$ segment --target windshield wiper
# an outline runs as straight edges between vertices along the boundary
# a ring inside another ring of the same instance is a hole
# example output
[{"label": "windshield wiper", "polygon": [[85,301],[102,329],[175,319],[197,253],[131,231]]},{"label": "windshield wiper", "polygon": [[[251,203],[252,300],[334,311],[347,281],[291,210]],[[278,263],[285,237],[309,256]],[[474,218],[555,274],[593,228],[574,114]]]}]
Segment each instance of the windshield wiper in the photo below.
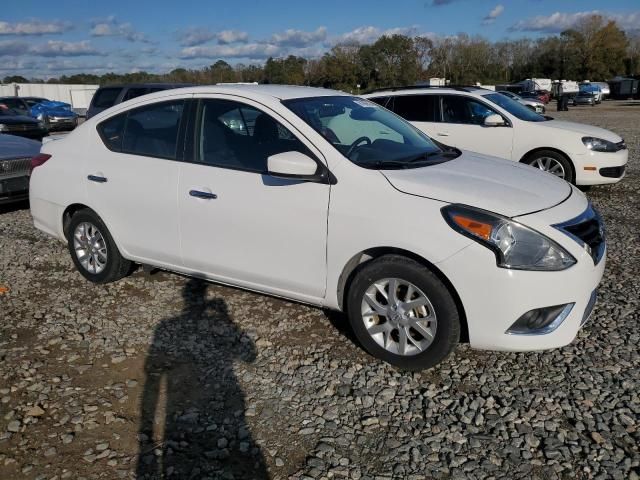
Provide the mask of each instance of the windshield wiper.
[{"label": "windshield wiper", "polygon": [[420,154],[404,158],[400,160],[407,163],[412,163],[420,161],[427,161],[433,157],[442,156],[450,156],[454,155],[457,156],[461,153],[456,149],[452,149],[430,152],[424,152]]}]

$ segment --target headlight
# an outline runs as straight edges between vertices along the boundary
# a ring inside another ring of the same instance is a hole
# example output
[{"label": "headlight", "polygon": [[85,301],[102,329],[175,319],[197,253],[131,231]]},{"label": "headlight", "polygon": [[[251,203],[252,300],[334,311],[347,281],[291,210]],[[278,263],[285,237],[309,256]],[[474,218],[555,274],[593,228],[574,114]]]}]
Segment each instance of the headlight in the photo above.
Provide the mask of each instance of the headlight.
[{"label": "headlight", "polygon": [[0,124],[0,132],[5,131],[9,130],[8,129],[8,127],[4,124]]},{"label": "headlight", "polygon": [[618,149],[616,144],[612,142],[602,139],[594,137],[583,137],[582,140],[583,144],[589,149],[594,151],[603,152],[616,152]]},{"label": "headlight", "polygon": [[36,118],[41,121],[45,120],[44,119],[44,115],[41,113],[39,113]]},{"label": "headlight", "polygon": [[503,268],[523,270],[550,271],[565,270],[576,263],[575,258],[554,241],[536,231],[510,219],[496,215],[486,211],[462,205],[448,205],[441,210],[445,219],[454,230],[476,241],[494,252],[498,266]]}]

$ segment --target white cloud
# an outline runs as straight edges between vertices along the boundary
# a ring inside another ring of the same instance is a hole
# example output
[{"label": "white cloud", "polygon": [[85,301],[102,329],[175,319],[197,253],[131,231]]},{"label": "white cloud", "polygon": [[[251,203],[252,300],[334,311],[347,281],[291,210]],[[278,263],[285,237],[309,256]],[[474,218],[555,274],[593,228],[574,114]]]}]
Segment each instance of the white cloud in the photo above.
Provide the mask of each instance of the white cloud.
[{"label": "white cloud", "polygon": [[285,51],[279,46],[267,43],[248,43],[237,45],[220,45],[202,46],[186,47],[181,50],[179,57],[183,59],[206,58],[210,59],[215,58],[237,58],[260,59],[265,59],[271,56],[280,56]]},{"label": "white cloud", "polygon": [[270,40],[270,43],[282,46],[303,48],[324,41],[327,37],[327,28],[322,26],[313,31],[309,32],[300,30],[290,29],[280,33],[273,34]]},{"label": "white cloud", "polygon": [[74,42],[56,41],[51,40],[43,44],[31,45],[28,50],[29,54],[37,56],[49,57],[80,56],[101,56],[106,54],[97,50],[87,41]]},{"label": "white cloud", "polygon": [[187,47],[198,46],[213,40],[222,45],[237,43],[247,43],[249,39],[249,36],[247,32],[235,30],[225,30],[217,32],[211,30],[207,28],[197,27],[193,27],[178,33],[178,38],[182,46]]},{"label": "white cloud", "polygon": [[625,30],[636,30],[640,29],[640,11],[633,12],[626,14],[613,14],[597,10],[588,11],[569,13],[556,12],[547,16],[537,16],[522,20],[516,23],[509,28],[510,31],[525,31],[549,33],[559,33],[576,25],[576,23],[585,18],[595,15],[600,15],[608,19],[615,20],[620,27]]},{"label": "white cloud", "polygon": [[[335,37],[331,38],[331,44],[365,44],[372,43],[382,36],[386,35],[388,36],[395,35],[418,36],[418,27],[414,25],[415,26],[398,27],[382,30],[373,26],[365,26],[359,27],[351,31]],[[424,35],[428,36],[431,34],[426,34]]]},{"label": "white cloud", "polygon": [[48,22],[37,20],[15,23],[11,23],[4,21],[0,21],[0,35],[18,35],[22,36],[27,35],[36,35],[59,34],[63,33],[73,28],[71,24],[67,22],[57,21],[50,21]]},{"label": "white cloud", "polygon": [[130,23],[120,23],[113,15],[104,19],[94,21],[90,34],[95,37],[121,37],[131,42],[150,42],[143,33],[136,31]]},{"label": "white cloud", "polygon": [[487,25],[493,23],[504,11],[504,6],[500,4],[498,4],[485,16],[483,20],[483,24]]},{"label": "white cloud", "polygon": [[229,30],[224,30],[216,33],[216,38],[219,44],[247,43],[249,39],[248,33],[243,31]]}]

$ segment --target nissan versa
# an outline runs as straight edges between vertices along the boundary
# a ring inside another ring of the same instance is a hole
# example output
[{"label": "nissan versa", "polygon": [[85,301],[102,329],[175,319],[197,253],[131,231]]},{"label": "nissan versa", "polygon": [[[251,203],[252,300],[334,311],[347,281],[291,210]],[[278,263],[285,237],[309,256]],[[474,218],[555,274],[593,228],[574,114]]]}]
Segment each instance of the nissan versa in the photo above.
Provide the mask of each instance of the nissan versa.
[{"label": "nissan versa", "polygon": [[76,268],[91,282],[104,283],[120,279],[139,263],[345,312],[359,341],[370,354],[405,369],[425,369],[443,360],[465,334],[474,348],[521,351],[560,347],[571,342],[590,314],[605,265],[605,242],[602,221],[580,190],[553,175],[516,163],[442,146],[393,113],[369,101],[331,90],[269,85],[226,85],[169,90],[135,98],[96,115],[63,139],[45,144],[32,163],[30,199],[35,226],[67,243]]}]

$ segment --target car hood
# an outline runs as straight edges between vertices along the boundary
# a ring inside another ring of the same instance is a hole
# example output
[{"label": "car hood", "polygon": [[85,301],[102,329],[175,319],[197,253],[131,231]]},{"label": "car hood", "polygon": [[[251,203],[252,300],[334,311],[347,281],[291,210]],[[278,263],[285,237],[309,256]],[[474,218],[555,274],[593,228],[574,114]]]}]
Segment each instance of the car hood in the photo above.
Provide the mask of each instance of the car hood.
[{"label": "car hood", "polygon": [[36,124],[39,122],[35,119],[27,116],[21,115],[0,115],[0,123],[5,124]]},{"label": "car hood", "polygon": [[540,127],[559,129],[574,132],[586,136],[596,137],[616,143],[620,142],[622,138],[610,131],[602,128],[589,125],[572,122],[555,120],[537,123]]},{"label": "car hood", "polygon": [[457,203],[472,206],[510,217],[526,214],[547,209],[561,203],[571,195],[571,188],[568,183],[552,175],[523,164],[464,151],[461,156],[453,160],[439,164],[421,168],[411,169],[385,170],[381,171],[394,188],[404,193],[438,200],[449,203]]},{"label": "car hood", "polygon": [[41,146],[40,142],[12,135],[0,134],[0,160],[5,160],[7,159],[33,157],[39,153]]}]

